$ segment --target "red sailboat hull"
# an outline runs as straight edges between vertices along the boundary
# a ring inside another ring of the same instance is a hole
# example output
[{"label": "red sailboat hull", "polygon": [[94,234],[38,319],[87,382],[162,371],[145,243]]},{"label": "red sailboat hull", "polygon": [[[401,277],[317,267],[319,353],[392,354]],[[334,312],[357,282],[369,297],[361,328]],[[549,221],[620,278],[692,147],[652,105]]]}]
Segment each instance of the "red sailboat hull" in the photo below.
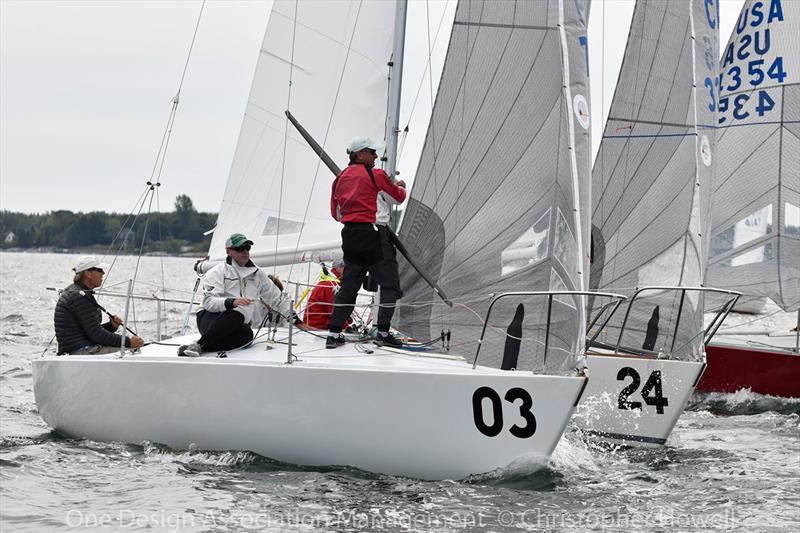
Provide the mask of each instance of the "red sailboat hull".
[{"label": "red sailboat hull", "polygon": [[747,389],[760,394],[791,398],[800,398],[800,355],[788,351],[759,349],[744,345],[740,346],[728,344],[710,344],[706,347],[707,357],[707,367],[696,388],[705,392],[735,392],[741,389]]}]

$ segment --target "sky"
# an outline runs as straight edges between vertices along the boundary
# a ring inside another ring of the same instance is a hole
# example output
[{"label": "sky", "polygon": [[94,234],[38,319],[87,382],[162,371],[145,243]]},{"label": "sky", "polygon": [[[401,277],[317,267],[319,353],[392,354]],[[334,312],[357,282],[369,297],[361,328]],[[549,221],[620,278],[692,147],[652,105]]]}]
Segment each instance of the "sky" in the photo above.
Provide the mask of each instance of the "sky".
[{"label": "sky", "polygon": [[[33,213],[57,210],[131,212],[150,179],[200,11],[201,1],[30,1],[0,0],[0,209]],[[183,85],[167,154],[161,171],[160,210],[172,210],[175,196],[188,193],[198,210],[215,212],[219,209],[271,4],[263,1],[206,1]],[[412,123],[398,166],[408,182],[427,130],[427,119],[445,55],[456,0],[410,0],[408,25],[418,29],[407,34],[401,123]],[[591,105],[594,151],[597,147],[623,56],[634,0],[593,0],[589,26],[589,50],[592,85]],[[721,46],[723,48],[744,0],[720,0]],[[424,67],[428,54],[426,20],[435,43],[432,52],[433,90]]]}]

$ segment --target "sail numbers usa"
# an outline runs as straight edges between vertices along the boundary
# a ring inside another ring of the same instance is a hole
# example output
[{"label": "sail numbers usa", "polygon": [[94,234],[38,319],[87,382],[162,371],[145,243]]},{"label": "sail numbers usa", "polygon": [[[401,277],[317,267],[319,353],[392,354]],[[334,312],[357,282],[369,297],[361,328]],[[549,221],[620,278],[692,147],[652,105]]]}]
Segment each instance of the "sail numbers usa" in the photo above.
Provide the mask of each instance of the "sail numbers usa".
[{"label": "sail numbers usa", "polygon": [[784,14],[781,0],[756,1],[746,10],[742,11],[736,25],[736,39],[728,44],[724,56],[718,84],[720,94],[719,103],[719,125],[746,119],[755,115],[763,117],[775,108],[775,92],[769,89],[781,84],[788,75],[784,68],[784,58],[779,51],[769,54],[771,47],[771,30],[776,29],[776,25],[784,22]]}]

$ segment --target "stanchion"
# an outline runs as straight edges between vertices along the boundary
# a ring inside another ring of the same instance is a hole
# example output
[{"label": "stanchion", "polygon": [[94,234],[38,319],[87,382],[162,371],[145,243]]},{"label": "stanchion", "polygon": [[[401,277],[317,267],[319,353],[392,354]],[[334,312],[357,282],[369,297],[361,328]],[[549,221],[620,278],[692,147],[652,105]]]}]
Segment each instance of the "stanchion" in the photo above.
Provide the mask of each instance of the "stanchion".
[{"label": "stanchion", "polygon": [[[124,314],[123,325],[127,328],[130,304],[131,300],[133,279],[128,281],[127,297],[126,297]],[[121,336],[121,341],[119,358],[124,357],[125,353],[125,347],[126,335],[124,330]]]}]

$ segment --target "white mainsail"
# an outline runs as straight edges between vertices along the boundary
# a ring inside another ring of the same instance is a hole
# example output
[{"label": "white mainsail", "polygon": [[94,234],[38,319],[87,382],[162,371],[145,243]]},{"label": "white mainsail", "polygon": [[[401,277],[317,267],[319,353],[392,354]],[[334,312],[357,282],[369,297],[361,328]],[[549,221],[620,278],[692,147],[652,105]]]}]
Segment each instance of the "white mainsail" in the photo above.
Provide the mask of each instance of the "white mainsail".
[{"label": "white mainsail", "polygon": [[[452,342],[466,350],[476,347],[491,293],[514,291],[582,290],[587,279],[588,221],[590,166],[588,95],[588,60],[585,45],[589,2],[566,0],[547,2],[489,2],[461,0],[458,5],[445,64],[426,139],[400,233],[401,239],[427,272],[458,305],[445,309],[428,285],[405,263],[401,261],[401,284],[406,305],[399,307],[399,329],[422,339],[437,338],[443,329],[452,331]],[[582,353],[584,324],[581,297],[560,297],[554,301],[549,356],[532,337],[545,338],[547,299],[523,297],[495,306],[482,346],[493,357],[501,357],[510,320],[519,323],[526,360],[520,362],[519,369],[567,370],[574,361],[564,355]],[[481,356],[481,364],[496,365],[499,361]],[[523,311],[514,311],[522,301]]]},{"label": "white mainsail", "polygon": [[[713,173],[717,95],[718,16],[716,3],[649,0],[637,2],[619,78],[593,171],[592,192],[592,288],[620,291],[645,286],[700,286],[703,282],[708,244],[709,212]],[[681,292],[670,292],[651,297],[645,306],[640,304],[626,326],[627,346],[640,345],[650,318],[660,323],[661,334],[653,349],[672,353],[673,348],[696,359],[702,357],[703,301],[697,292],[687,294],[681,311]],[[666,335],[679,327],[678,336]]]},{"label": "white mainsail", "polygon": [[362,135],[384,139],[389,71],[394,31],[395,3],[352,0],[327,0],[323,2],[296,2],[292,0],[275,0],[267,27],[209,254],[212,260],[225,258],[224,241],[231,233],[242,232],[254,241],[253,258],[261,265],[295,263],[305,252],[340,248],[340,225],[330,216],[329,203],[332,175],[288,122],[283,112],[288,109],[333,157],[346,161],[344,147],[351,138]]},{"label": "white mainsail", "polygon": [[747,296],[769,297],[787,312],[800,309],[800,38],[800,2],[783,0],[748,1],[744,5],[721,59],[719,132],[718,137],[719,169],[714,189],[708,283],[741,291]]}]

